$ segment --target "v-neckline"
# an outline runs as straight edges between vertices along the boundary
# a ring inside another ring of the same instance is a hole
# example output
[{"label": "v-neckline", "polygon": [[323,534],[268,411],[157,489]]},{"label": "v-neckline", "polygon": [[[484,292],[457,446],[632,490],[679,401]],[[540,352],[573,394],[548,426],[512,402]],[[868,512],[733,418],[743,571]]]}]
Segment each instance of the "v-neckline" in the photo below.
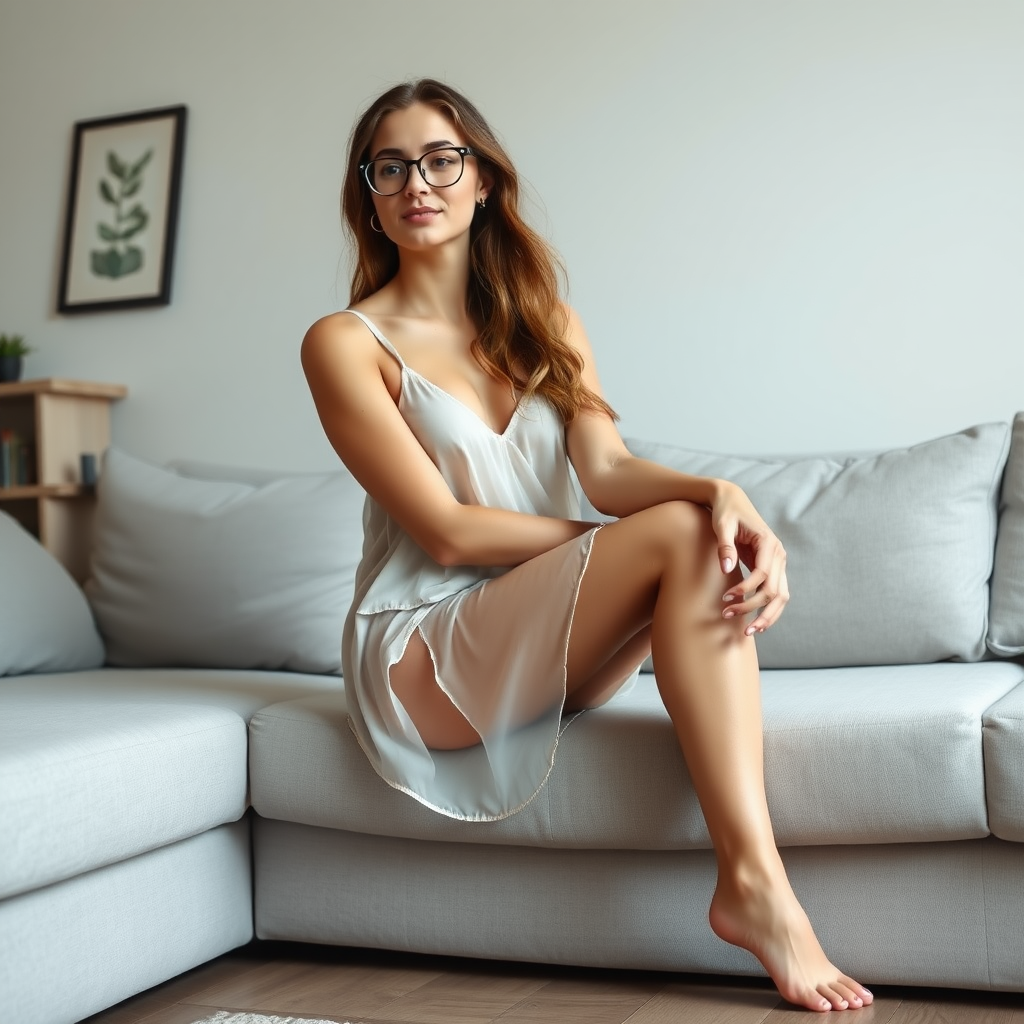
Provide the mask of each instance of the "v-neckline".
[{"label": "v-neckline", "polygon": [[504,429],[498,432],[477,412],[465,402],[407,364],[392,342],[388,339],[372,319],[360,311],[349,308],[343,311],[352,313],[364,323],[382,346],[397,362],[403,377],[402,391],[399,396],[399,403],[405,393],[404,380],[405,374],[411,374],[462,408],[469,414],[489,433],[496,438],[505,440],[516,420],[520,407],[520,400],[517,399],[511,415]]},{"label": "v-neckline", "polygon": [[500,439],[506,438],[517,418],[521,402],[517,400],[507,424],[500,432],[496,430],[477,412],[465,402],[404,362],[396,353],[403,378],[402,392],[399,396],[399,402],[403,398],[405,393],[404,378],[406,374],[413,376],[460,407],[477,421],[481,427],[494,437]]}]

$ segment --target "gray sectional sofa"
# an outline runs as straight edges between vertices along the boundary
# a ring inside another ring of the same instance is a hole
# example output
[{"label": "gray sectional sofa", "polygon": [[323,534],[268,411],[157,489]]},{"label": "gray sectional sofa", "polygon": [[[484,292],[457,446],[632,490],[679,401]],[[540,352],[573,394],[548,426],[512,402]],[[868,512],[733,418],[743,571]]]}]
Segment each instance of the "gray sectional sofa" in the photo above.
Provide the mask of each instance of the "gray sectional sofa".
[{"label": "gray sectional sofa", "polygon": [[[439,817],[375,777],[347,725],[338,646],[361,536],[361,492],[345,473],[285,476],[195,464],[160,467],[111,449],[101,476],[91,579],[83,592],[13,520],[0,514],[0,985],[6,1018],[22,1024],[73,1022],[257,937],[546,962],[691,971],[760,973],[755,960],[715,939],[705,920],[715,868],[701,814],[650,673],[603,708],[577,717],[563,732],[549,782],[523,812],[498,823],[461,822]],[[989,424],[902,450],[850,455],[746,458],[707,454],[662,444],[630,442],[635,451],[692,472],[729,477],[743,485],[788,547],[793,598],[780,624],[760,639],[768,795],[784,860],[829,954],[863,981],[1024,991],[1024,492],[1024,414],[1010,424]],[[453,770],[478,754],[452,753]]]}]

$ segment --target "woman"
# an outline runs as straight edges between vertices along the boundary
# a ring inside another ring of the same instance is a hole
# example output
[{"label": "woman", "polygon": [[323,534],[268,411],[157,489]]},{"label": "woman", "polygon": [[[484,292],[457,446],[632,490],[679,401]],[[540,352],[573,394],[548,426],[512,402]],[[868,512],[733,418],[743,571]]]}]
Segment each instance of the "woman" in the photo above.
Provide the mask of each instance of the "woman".
[{"label": "woman", "polygon": [[[580,319],[559,301],[555,257],[518,214],[518,180],[509,159],[474,105],[440,82],[425,80],[392,88],[371,105],[352,131],[343,212],[359,249],[350,308],[314,323],[302,343],[303,365],[326,435],[368,494],[364,553],[343,641],[344,672],[353,730],[384,780],[443,814],[490,821],[521,810],[548,778],[565,713],[599,706],[621,688],[651,651],[660,693],[674,726],[716,851],[719,878],[708,917],[715,934],[756,954],[786,999],[818,1011],[867,1005],[872,994],[829,964],[790,886],[777,851],[765,801],[758,666],[753,635],[773,626],[788,599],[784,550],[739,488],[725,481],[688,476],[631,456],[618,435]],[[617,520],[600,527],[581,521],[568,463],[596,510]]]}]

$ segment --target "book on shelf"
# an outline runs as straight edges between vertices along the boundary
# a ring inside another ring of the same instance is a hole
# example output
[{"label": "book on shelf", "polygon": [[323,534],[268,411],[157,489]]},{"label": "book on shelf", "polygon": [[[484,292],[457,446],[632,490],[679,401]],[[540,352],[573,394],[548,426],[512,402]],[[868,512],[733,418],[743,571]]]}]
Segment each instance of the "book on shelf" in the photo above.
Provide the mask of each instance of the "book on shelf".
[{"label": "book on shelf", "polygon": [[31,455],[29,443],[14,431],[10,429],[2,429],[0,433],[0,488],[8,488],[32,484],[31,463]]}]

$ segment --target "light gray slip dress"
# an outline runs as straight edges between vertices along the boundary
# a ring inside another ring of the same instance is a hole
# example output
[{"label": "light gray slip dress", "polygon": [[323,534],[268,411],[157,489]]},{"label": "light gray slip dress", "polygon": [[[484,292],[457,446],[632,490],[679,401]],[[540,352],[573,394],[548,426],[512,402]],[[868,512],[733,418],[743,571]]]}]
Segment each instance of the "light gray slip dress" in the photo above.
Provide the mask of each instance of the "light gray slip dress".
[{"label": "light gray slip dress", "polygon": [[[351,727],[375,770],[387,783],[443,814],[460,819],[486,821],[504,818],[523,808],[543,786],[553,766],[566,692],[566,654],[576,600],[597,528],[514,568],[438,565],[368,495],[364,507],[364,545],[356,576],[354,601],[343,630],[342,664]],[[399,411],[460,502],[566,519],[580,519],[580,508],[567,457],[564,426],[553,407],[540,397],[520,403],[503,434],[496,433],[469,407],[404,364],[398,352],[365,315],[347,310],[360,318],[401,369]],[[484,741],[465,751],[430,751],[390,686],[389,668],[400,661],[416,629],[431,653],[437,682]]]}]

